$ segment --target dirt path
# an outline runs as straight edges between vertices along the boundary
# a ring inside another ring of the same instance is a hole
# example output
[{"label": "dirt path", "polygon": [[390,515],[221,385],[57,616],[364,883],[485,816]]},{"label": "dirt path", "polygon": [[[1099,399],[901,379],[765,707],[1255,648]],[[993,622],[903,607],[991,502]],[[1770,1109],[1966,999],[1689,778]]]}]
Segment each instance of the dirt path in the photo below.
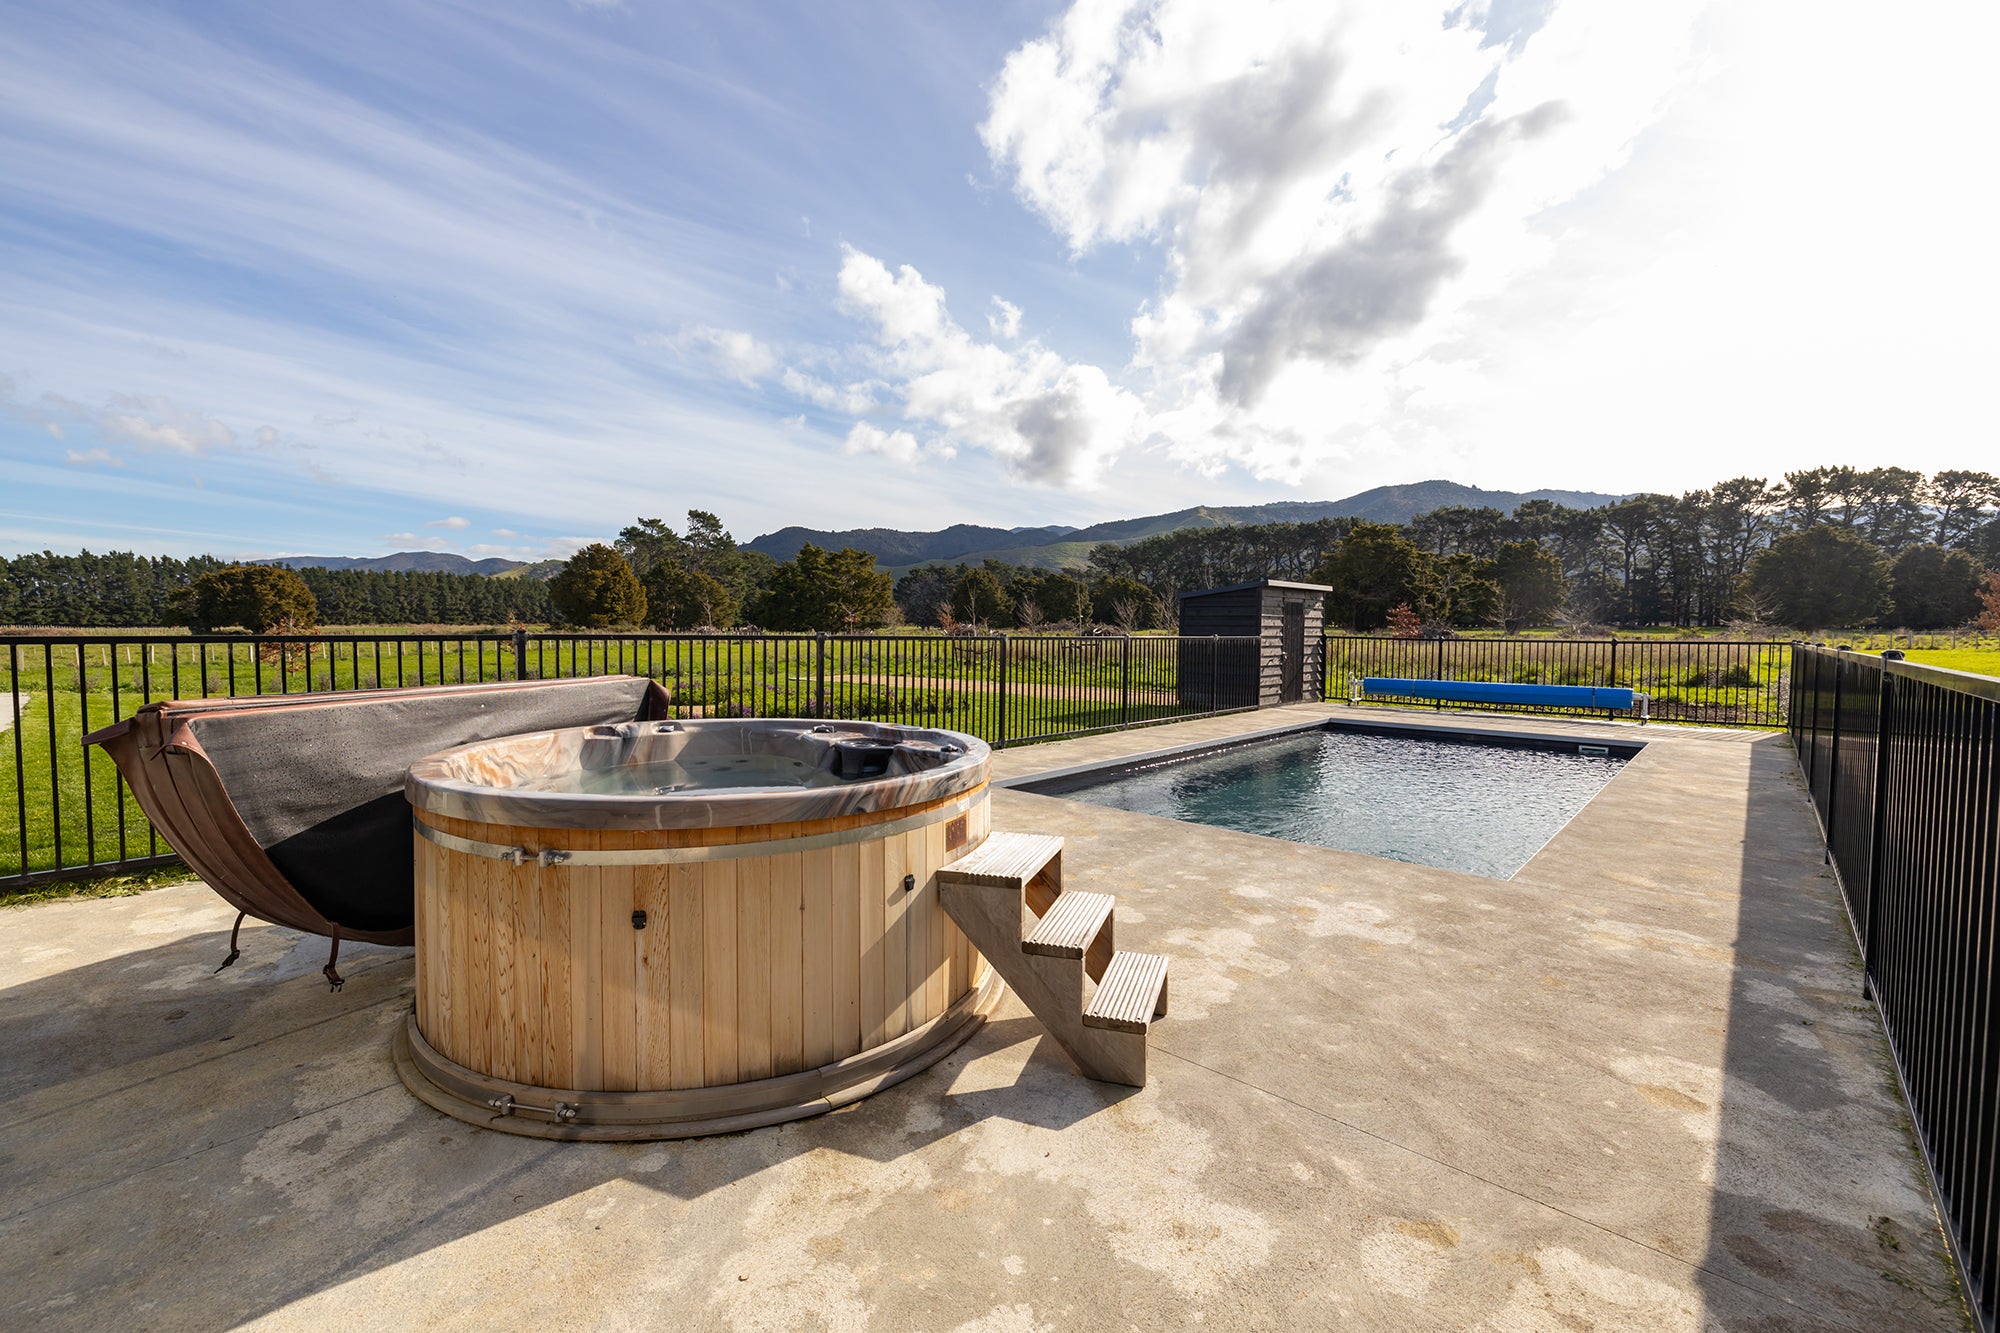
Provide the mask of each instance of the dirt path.
[{"label": "dirt path", "polygon": [[[0,696],[0,733],[4,733],[11,728],[16,720],[14,696],[10,695]],[[31,694],[23,693],[20,697],[20,705],[24,709],[31,704],[33,698]]]}]

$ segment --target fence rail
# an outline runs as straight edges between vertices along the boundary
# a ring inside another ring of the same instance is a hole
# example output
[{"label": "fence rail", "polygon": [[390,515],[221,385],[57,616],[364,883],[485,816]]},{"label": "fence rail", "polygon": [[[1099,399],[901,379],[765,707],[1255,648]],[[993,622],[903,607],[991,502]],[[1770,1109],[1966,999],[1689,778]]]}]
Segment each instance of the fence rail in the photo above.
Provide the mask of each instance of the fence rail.
[{"label": "fence rail", "polygon": [[[1340,635],[1327,638],[1327,697],[1346,697],[1350,677],[1578,685],[1631,688],[1652,695],[1651,716],[1656,720],[1701,724],[1781,728],[1787,724],[1790,644],[1778,642],[1709,640],[1424,639]],[[1452,704],[1453,709],[1482,708],[1504,711],[1505,705]]]},{"label": "fence rail", "polygon": [[778,635],[557,634],[519,633],[453,635],[179,636],[79,635],[0,638],[0,886],[132,871],[174,860],[140,811],[108,757],[81,744],[82,736],[156,701],[630,673],[652,677],[667,687],[677,716],[805,716],[897,722],[969,732],[1000,746],[1255,707],[1257,638],[872,635]]},{"label": "fence rail", "polygon": [[1996,918],[2000,918],[2000,780],[2000,680],[1909,663],[1893,651],[1880,657],[1801,646],[1794,652],[1789,729],[1862,956],[1865,984],[1878,1007],[1975,1318],[1990,1333],[2000,1312],[2000,1041],[2000,996],[1996,996]]}]

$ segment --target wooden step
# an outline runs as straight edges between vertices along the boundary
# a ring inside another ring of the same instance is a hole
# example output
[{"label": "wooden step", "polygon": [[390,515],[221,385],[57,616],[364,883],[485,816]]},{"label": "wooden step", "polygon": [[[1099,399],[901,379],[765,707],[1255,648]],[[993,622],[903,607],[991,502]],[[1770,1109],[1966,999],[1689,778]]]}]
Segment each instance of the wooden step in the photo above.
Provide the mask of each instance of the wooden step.
[{"label": "wooden step", "polygon": [[1113,957],[1082,1018],[1085,1027],[1144,1034],[1152,1020],[1167,1013],[1167,956],[1118,951]]},{"label": "wooden step", "polygon": [[993,832],[973,851],[941,868],[938,874],[955,882],[1003,888],[1024,886],[1060,857],[1064,841],[1060,836],[999,832]]},{"label": "wooden step", "polygon": [[1021,944],[1024,952],[1052,957],[1078,959],[1083,957],[1106,927],[1115,906],[1115,898],[1110,895],[1071,890],[1060,895]]}]

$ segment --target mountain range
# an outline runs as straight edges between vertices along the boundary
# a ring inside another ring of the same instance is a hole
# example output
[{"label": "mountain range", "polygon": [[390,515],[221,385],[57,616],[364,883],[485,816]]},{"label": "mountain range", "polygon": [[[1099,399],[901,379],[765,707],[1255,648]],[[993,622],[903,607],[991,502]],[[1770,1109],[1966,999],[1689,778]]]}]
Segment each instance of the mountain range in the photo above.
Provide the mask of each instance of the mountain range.
[{"label": "mountain range", "polygon": [[280,557],[254,563],[282,566],[295,569],[317,567],[332,570],[352,570],[398,572],[439,572],[461,574],[505,575],[523,567],[524,562],[495,558],[474,560],[458,554],[426,551],[409,551],[378,557],[349,557],[306,555]]},{"label": "mountain range", "polygon": [[[1445,506],[1492,507],[1509,513],[1526,500],[1548,500],[1572,508],[1591,508],[1618,502],[1622,495],[1546,489],[1523,492],[1493,491],[1442,480],[1378,487],[1339,500],[1277,502],[1248,506],[1198,506],[1166,514],[1105,522],[1081,528],[1065,525],[1007,528],[960,524],[929,533],[883,528],[824,530],[790,526],[741,544],[780,561],[791,560],[807,542],[832,551],[850,547],[872,552],[879,567],[896,575],[925,563],[979,563],[990,558],[1048,570],[1083,564],[1096,544],[1125,544],[1186,528],[1311,521],[1342,516],[1384,523],[1404,523],[1419,514]],[[547,577],[561,566],[556,560],[527,563],[496,558],[473,560],[458,554],[418,551],[376,557],[288,556],[262,562],[286,567],[483,574],[501,577]]]},{"label": "mountain range", "polygon": [[987,559],[1049,569],[1083,564],[1091,548],[1102,543],[1126,544],[1184,528],[1309,521],[1342,516],[1384,523],[1404,523],[1419,514],[1445,506],[1492,507],[1510,513],[1524,501],[1543,498],[1571,508],[1591,508],[1618,502],[1622,495],[1547,489],[1524,492],[1492,491],[1441,480],[1377,487],[1340,500],[1276,502],[1250,506],[1199,506],[1165,514],[1102,523],[1082,528],[1064,526],[999,528],[960,524],[930,533],[878,528],[837,531],[787,527],[742,544],[781,561],[791,559],[805,543],[828,549],[855,548],[873,552],[879,566],[895,574],[926,563],[978,563]]}]

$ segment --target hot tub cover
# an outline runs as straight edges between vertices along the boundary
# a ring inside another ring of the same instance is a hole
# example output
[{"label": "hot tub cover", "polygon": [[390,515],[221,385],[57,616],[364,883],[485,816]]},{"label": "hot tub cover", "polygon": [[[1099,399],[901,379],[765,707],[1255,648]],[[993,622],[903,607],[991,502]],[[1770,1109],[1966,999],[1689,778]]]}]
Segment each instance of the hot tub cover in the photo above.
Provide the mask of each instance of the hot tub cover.
[{"label": "hot tub cover", "polygon": [[194,870],[227,901],[249,916],[320,935],[394,945],[412,943],[414,910],[411,816],[403,791],[411,763],[445,748],[543,729],[620,723],[663,717],[669,698],[659,685],[642,677],[608,676],[578,679],[165,702],[146,705],[132,717],[84,738],[109,752],[145,814]]}]

